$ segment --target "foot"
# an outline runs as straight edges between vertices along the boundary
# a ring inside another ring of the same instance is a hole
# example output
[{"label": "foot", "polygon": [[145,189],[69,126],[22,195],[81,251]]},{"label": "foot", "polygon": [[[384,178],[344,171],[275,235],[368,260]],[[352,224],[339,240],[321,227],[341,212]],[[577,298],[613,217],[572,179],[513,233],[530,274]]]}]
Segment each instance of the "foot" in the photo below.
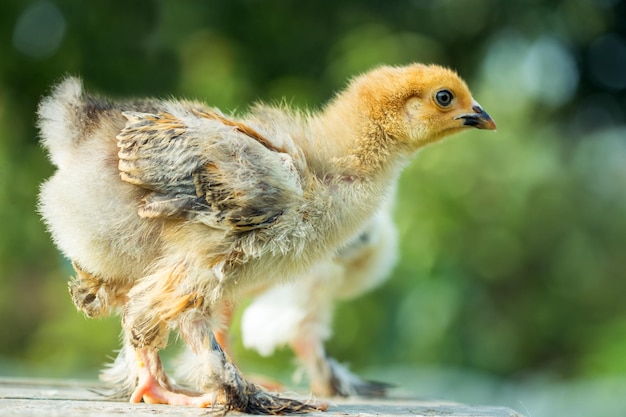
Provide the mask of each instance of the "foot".
[{"label": "foot", "polygon": [[217,399],[217,394],[209,394],[194,396],[178,392],[168,388],[163,387],[151,374],[147,373],[141,377],[138,385],[130,398],[130,402],[137,403],[142,400],[149,404],[161,404],[180,405],[202,407],[207,407],[216,403]]},{"label": "foot", "polygon": [[328,378],[323,381],[312,381],[312,388],[313,392],[324,393],[334,396],[339,396],[346,397],[350,396],[373,397],[384,397],[391,385],[379,382],[365,380],[354,374],[345,367],[332,358],[326,357],[326,365],[329,369]]},{"label": "foot", "polygon": [[314,401],[303,402],[298,400],[280,397],[269,393],[256,385],[242,380],[243,384],[239,386],[225,386],[226,400],[225,406],[227,410],[234,410],[249,414],[267,414],[271,415],[286,414],[298,414],[316,411],[326,411],[328,405],[325,403]]},{"label": "foot", "polygon": [[136,350],[137,362],[139,369],[138,383],[130,398],[130,402],[137,403],[143,399],[144,402],[151,404],[161,404],[182,405],[202,407],[206,407],[217,403],[217,396],[214,392],[202,395],[190,392],[172,388],[167,377],[163,371],[162,365],[157,353],[153,350],[148,348],[144,348]]}]

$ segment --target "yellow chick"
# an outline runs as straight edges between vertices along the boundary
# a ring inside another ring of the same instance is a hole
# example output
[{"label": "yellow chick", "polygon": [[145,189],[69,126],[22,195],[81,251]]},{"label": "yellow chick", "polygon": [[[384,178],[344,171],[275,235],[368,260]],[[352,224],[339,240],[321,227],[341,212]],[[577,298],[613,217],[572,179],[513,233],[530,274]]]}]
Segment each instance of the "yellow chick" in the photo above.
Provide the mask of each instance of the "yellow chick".
[{"label": "yellow chick", "polygon": [[[113,308],[122,314],[123,345],[116,360],[102,375],[135,402],[206,406],[218,404],[243,412],[271,414],[313,410],[317,406],[271,394],[245,379],[216,342],[213,332],[221,326],[221,312],[250,292],[276,284],[287,277],[297,277],[331,256],[362,229],[380,208],[401,171],[417,150],[446,136],[470,128],[495,129],[494,122],[472,97],[466,85],[453,71],[434,65],[415,64],[403,67],[380,67],[356,78],[319,113],[310,114],[258,104],[241,117],[228,116],[199,102],[151,99],[114,102],[86,94],[79,79],[67,78],[41,103],[38,111],[42,142],[58,171],[40,189],[39,209],[57,245],[73,263],[77,275],[70,281],[70,292],[77,307],[91,317],[109,313]],[[194,354],[193,390],[176,386],[164,373],[158,351],[166,346],[170,332],[176,331]]]}]

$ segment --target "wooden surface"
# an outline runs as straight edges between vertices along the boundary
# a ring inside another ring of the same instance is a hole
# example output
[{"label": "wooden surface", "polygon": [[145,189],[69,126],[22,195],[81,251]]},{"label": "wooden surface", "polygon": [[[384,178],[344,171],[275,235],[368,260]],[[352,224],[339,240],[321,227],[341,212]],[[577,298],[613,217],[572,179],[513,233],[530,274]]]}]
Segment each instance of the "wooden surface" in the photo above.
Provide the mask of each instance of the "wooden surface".
[{"label": "wooden surface", "polygon": [[[67,380],[44,380],[0,378],[0,417],[45,416],[73,417],[80,416],[97,416],[108,417],[126,414],[138,417],[149,416],[208,416],[211,409],[162,405],[132,404],[108,400],[96,392],[104,387],[94,382]],[[511,409],[503,407],[473,406],[446,402],[400,399],[373,400],[369,399],[333,399],[327,401],[329,407],[327,412],[310,413],[305,415],[320,417],[349,416],[405,416],[452,417],[524,417]],[[239,413],[232,413],[228,415],[242,415]],[[221,414],[221,409],[214,410]]]}]

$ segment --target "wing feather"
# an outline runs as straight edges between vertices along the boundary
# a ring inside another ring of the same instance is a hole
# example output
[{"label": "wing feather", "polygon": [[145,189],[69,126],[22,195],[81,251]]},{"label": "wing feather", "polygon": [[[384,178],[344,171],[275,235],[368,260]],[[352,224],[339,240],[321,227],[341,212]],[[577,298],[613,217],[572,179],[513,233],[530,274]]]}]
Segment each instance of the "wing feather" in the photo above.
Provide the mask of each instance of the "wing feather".
[{"label": "wing feather", "polygon": [[148,218],[173,218],[193,220],[215,227],[241,232],[267,227],[277,221],[285,211],[293,207],[302,194],[301,179],[298,170],[294,166],[292,157],[283,147],[277,146],[257,130],[239,121],[229,119],[217,111],[194,108],[179,115],[164,111],[155,113],[124,112],[128,123],[118,136],[119,162],[118,166],[122,180],[150,191],[143,200],[138,215]]}]

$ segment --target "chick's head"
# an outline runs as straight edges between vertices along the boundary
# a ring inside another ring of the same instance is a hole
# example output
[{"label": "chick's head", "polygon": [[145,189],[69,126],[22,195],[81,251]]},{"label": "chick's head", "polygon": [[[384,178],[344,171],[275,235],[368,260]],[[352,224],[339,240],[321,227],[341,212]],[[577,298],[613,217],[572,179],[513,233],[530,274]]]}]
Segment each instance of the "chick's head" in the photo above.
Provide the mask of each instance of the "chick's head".
[{"label": "chick's head", "polygon": [[419,148],[426,144],[471,127],[481,129],[495,130],[496,126],[489,114],[474,100],[465,82],[452,70],[436,65],[415,64],[404,67],[381,67],[356,79],[355,82],[364,114],[388,134],[413,149]]}]

